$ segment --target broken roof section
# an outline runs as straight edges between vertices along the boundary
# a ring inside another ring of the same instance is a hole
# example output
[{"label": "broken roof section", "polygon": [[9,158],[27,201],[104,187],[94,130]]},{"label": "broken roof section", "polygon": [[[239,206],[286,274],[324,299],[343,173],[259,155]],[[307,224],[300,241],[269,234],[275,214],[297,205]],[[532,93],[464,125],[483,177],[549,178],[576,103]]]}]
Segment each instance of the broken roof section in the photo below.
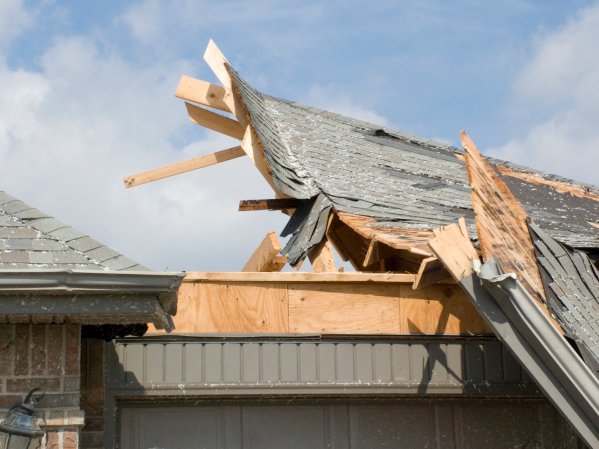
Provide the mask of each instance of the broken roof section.
[{"label": "broken roof section", "polygon": [[[416,274],[414,288],[444,280],[451,272],[488,323],[590,446],[599,446],[599,405],[596,400],[598,355],[596,338],[599,313],[596,291],[599,280],[595,266],[599,252],[599,188],[482,157],[470,141],[463,144],[467,154],[455,148],[343,116],[268,96],[252,88],[230,65],[211,40],[204,57],[223,86],[183,77],[177,90],[178,97],[232,114],[237,121],[186,102],[190,121],[240,139],[240,147],[272,187],[277,198],[284,199],[289,209],[289,197],[295,199],[293,214],[282,234],[291,236],[283,251],[295,267],[329,240],[358,269],[366,271],[389,271]],[[242,155],[237,147],[194,160],[135,175],[124,180],[128,187],[197,168]],[[472,265],[480,264],[481,251],[488,270],[495,263],[499,271],[485,277],[476,273]],[[587,364],[572,348],[563,333],[575,341]],[[527,217],[536,223],[532,241],[526,223]],[[474,164],[475,171],[466,172],[465,159]],[[268,200],[269,208],[278,200]]]},{"label": "broken roof section", "polygon": [[[256,91],[234,70],[230,69],[232,79],[262,146],[275,183],[280,191],[295,198],[309,199],[322,194],[331,202],[336,211],[373,218],[366,226],[385,242],[408,229],[427,231],[458,220],[462,216],[473,219],[469,185],[460,149],[326,111],[275,98]],[[499,166],[506,182],[532,219],[556,239],[575,248],[599,249],[598,209],[599,189],[517,166],[503,161],[492,160]],[[470,220],[470,236],[476,240],[476,233]]]}]

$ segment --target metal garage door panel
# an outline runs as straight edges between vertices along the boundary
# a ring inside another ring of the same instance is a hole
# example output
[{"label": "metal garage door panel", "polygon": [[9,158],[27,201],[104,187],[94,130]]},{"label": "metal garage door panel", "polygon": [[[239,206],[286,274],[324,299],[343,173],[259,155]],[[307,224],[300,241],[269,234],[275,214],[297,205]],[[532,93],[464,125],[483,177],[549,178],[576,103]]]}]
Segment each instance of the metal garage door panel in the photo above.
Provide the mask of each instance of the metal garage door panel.
[{"label": "metal garage door panel", "polygon": [[[222,449],[232,447],[227,440],[227,427],[236,427],[235,418],[236,413],[229,407],[168,407],[146,408],[123,408],[121,416],[121,448],[126,449]],[[230,435],[234,440],[236,435]]]},{"label": "metal garage door panel", "polygon": [[434,419],[434,408],[430,404],[424,403],[417,405],[392,406],[388,405],[369,405],[351,406],[349,413],[349,435],[352,449],[405,448],[421,448],[436,447],[437,435]]},{"label": "metal garage door panel", "polygon": [[328,423],[329,407],[291,406],[262,406],[254,407],[250,406],[243,408],[242,414],[243,418],[242,440],[244,449],[303,449],[308,448],[323,449],[332,447],[331,438]]}]

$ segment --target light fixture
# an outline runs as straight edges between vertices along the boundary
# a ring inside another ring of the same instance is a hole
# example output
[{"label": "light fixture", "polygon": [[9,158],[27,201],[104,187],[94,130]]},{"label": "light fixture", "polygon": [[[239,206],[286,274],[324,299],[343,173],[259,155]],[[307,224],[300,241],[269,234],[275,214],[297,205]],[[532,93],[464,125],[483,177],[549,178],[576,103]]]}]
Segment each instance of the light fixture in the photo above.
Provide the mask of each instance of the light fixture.
[{"label": "light fixture", "polygon": [[0,449],[34,449],[40,446],[44,432],[37,423],[37,419],[33,414],[34,406],[43,398],[44,394],[33,395],[40,389],[36,388],[29,392],[24,401],[20,404],[14,406],[8,411],[5,419],[0,424]]}]

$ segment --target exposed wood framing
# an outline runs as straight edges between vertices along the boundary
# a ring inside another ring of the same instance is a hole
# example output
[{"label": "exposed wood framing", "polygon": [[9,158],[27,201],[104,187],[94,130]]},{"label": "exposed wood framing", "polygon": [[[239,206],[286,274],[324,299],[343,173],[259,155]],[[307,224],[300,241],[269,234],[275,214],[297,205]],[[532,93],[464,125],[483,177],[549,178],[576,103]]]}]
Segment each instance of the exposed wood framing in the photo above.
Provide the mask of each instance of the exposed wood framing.
[{"label": "exposed wood framing", "polygon": [[428,240],[434,236],[433,231],[408,228],[404,228],[378,225],[374,218],[346,213],[338,211],[337,215],[340,221],[344,223],[351,228],[357,233],[369,241],[374,239],[392,248],[409,251],[420,254],[426,257],[433,256],[428,245]]},{"label": "exposed wood framing", "polygon": [[172,164],[155,169],[129,176],[124,179],[125,187],[129,188],[179,174],[198,169],[213,165],[247,155],[239,145],[235,147],[219,151],[213,153],[188,160]]},{"label": "exposed wood framing", "polygon": [[[437,285],[413,291],[410,283],[389,281],[407,278],[399,275],[344,273],[235,273],[238,279],[233,279],[225,273],[214,273],[215,280],[210,280],[205,274],[194,282],[189,275],[179,290],[178,312],[174,319],[177,333],[275,333],[381,335],[432,335],[489,334],[489,329],[457,285]],[[148,333],[157,333],[152,327]],[[338,279],[338,283],[325,279]]]},{"label": "exposed wood framing", "polygon": [[248,125],[243,136],[241,146],[253,162],[256,167],[271,187],[278,197],[283,198],[288,197],[278,189],[275,185],[267,162],[257,137],[251,126]]},{"label": "exposed wood framing", "polygon": [[286,257],[279,255],[281,249],[281,245],[275,232],[271,231],[264,238],[242,269],[243,272],[277,272],[282,269],[286,262]]},{"label": "exposed wood framing", "polygon": [[512,170],[504,166],[498,165],[497,168],[502,175],[508,176],[523,180],[532,184],[548,186],[561,193],[569,194],[577,197],[588,198],[599,202],[599,196],[588,191],[583,187],[565,182],[547,179],[540,175],[535,173],[528,173]]},{"label": "exposed wood framing", "polygon": [[480,263],[478,254],[476,250],[473,246],[467,233],[465,233],[462,227],[457,224],[450,224],[435,231],[435,238],[431,239],[429,243],[436,255],[442,262],[446,269],[451,275],[458,282],[467,276],[473,273],[473,267]]},{"label": "exposed wood framing", "polygon": [[243,127],[247,126],[246,113],[243,107],[241,107],[240,102],[233,90],[231,79],[226,67],[229,64],[227,60],[211,38],[204,53],[204,59],[223,86],[225,90],[225,94],[223,100],[228,108],[242,125]]},{"label": "exposed wood framing", "polygon": [[432,285],[443,281],[447,282],[450,277],[449,273],[445,269],[441,261],[437,257],[433,256],[422,260],[421,264],[412,287],[416,289]]},{"label": "exposed wood framing", "polygon": [[229,118],[222,115],[197,106],[187,102],[185,102],[190,121],[201,126],[208,128],[239,140],[242,140],[244,136],[244,130],[238,121]]},{"label": "exposed wood framing", "polygon": [[318,273],[327,272],[337,272],[335,261],[332,244],[325,238],[321,243],[317,245],[309,251],[308,256],[313,267],[313,271]]},{"label": "exposed wood framing", "polygon": [[175,96],[181,99],[195,103],[197,103],[224,111],[225,112],[231,112],[224,100],[227,93],[225,89],[221,86],[187,76],[182,76],[175,92]]},{"label": "exposed wood framing", "polygon": [[365,267],[370,266],[376,263],[380,262],[386,258],[398,254],[398,250],[389,246],[378,241],[373,239],[370,242],[366,255],[362,264],[364,268]]},{"label": "exposed wood framing", "polygon": [[383,283],[387,282],[413,284],[416,275],[410,274],[386,273],[335,272],[327,273],[299,272],[260,273],[252,272],[188,272],[182,282],[275,282],[284,282],[288,283],[299,282],[353,283],[368,282]]},{"label": "exposed wood framing", "polygon": [[239,204],[239,211],[248,211],[277,210],[294,209],[298,207],[301,202],[300,200],[293,198],[281,198],[279,199],[269,199],[247,200],[241,200]]},{"label": "exposed wood framing", "polygon": [[545,299],[544,291],[534,251],[534,246],[529,233],[526,221],[527,214],[493,167],[485,160],[466,133],[462,132],[461,137],[463,146],[466,152],[466,165],[469,179],[472,190],[471,194],[473,207],[476,214],[476,225],[484,261],[495,258],[503,272],[512,272],[516,274],[524,286],[537,301],[544,303]]}]

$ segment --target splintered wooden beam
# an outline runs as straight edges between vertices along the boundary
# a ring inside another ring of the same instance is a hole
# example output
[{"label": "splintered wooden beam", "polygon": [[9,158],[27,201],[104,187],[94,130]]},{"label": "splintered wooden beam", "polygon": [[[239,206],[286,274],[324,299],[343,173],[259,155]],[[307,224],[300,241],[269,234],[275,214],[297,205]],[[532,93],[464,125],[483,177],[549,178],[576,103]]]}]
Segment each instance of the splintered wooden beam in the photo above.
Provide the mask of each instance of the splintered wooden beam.
[{"label": "splintered wooden beam", "polygon": [[208,65],[222,84],[225,90],[225,94],[223,100],[228,108],[243,126],[247,125],[245,118],[245,113],[234,93],[231,78],[227,70],[228,61],[211,38],[204,53],[204,59]]},{"label": "splintered wooden beam", "polygon": [[223,85],[226,89],[230,89],[231,85],[230,78],[225,66],[228,62],[226,58],[212,39],[210,39],[207,46],[203,57],[205,61],[214,73],[217,78]]},{"label": "splintered wooden beam", "polygon": [[443,264],[437,257],[433,256],[422,260],[415,280],[412,287],[414,289],[423,288],[442,281],[446,281],[450,276],[443,265]]},{"label": "splintered wooden beam", "polygon": [[458,282],[469,275],[473,273],[475,264],[480,264],[478,253],[471,243],[469,235],[464,232],[464,227],[455,224],[451,224],[435,230],[435,237],[429,241],[430,247],[454,279]]},{"label": "splintered wooden beam", "polygon": [[161,179],[213,165],[247,155],[239,145],[235,147],[219,151],[192,159],[172,164],[155,169],[133,175],[124,178],[125,187],[128,188],[155,181]]},{"label": "splintered wooden beam", "polygon": [[503,272],[510,272],[515,273],[526,289],[538,302],[545,303],[544,290],[534,250],[534,246],[526,223],[527,215],[524,209],[494,168],[484,158],[466,133],[462,131],[461,135],[462,145],[466,152],[466,164],[469,181],[472,188],[471,193],[472,203],[476,216],[476,225],[484,261],[494,258]]},{"label": "splintered wooden beam", "polygon": [[329,272],[337,272],[334,255],[333,248],[330,242],[325,239],[309,251],[308,256],[313,268],[313,271],[318,273]]},{"label": "splintered wooden beam", "polygon": [[187,102],[185,102],[189,117],[192,122],[237,139],[242,140],[244,136],[244,130],[241,126],[238,121],[231,119],[220,114],[215,113]]},{"label": "splintered wooden beam", "polygon": [[286,256],[280,256],[281,245],[274,231],[270,231],[256,249],[248,261],[241,270],[244,272],[270,272],[281,271],[287,260]]},{"label": "splintered wooden beam", "polygon": [[269,199],[247,200],[241,200],[239,204],[239,211],[251,211],[274,210],[295,209],[301,204],[300,200],[293,198],[281,198],[277,199]]},{"label": "splintered wooden beam", "polygon": [[175,92],[175,96],[181,99],[211,107],[227,112],[231,112],[224,99],[227,94],[226,90],[221,86],[187,76],[182,76]]}]

